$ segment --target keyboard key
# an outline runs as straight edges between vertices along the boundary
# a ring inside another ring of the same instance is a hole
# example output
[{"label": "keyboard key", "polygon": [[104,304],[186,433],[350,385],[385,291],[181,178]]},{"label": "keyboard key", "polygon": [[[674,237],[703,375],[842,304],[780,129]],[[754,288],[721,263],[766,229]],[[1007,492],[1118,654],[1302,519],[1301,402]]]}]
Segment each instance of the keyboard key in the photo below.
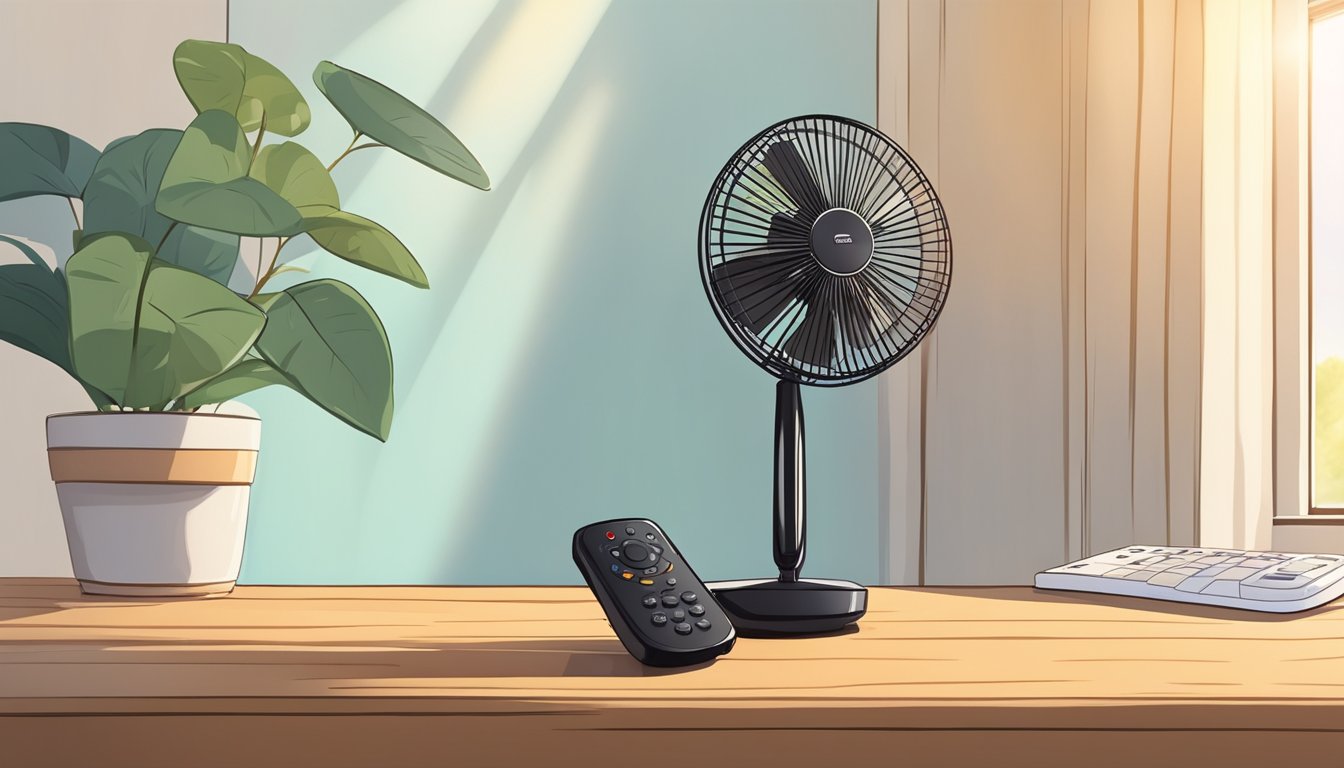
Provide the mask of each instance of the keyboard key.
[{"label": "keyboard key", "polygon": [[1240,597],[1240,582],[1236,580],[1218,579],[1208,583],[1210,584],[1199,593],[1205,595],[1211,595],[1229,597]]},{"label": "keyboard key", "polygon": [[1195,575],[1201,577],[1214,578],[1231,568],[1231,565],[1224,564],[1222,565],[1215,565],[1201,570]]},{"label": "keyboard key", "polygon": [[1195,575],[1185,578],[1180,584],[1176,585],[1176,589],[1182,592],[1193,593],[1201,593],[1214,579],[1208,576]]},{"label": "keyboard key", "polygon": [[1264,566],[1260,567],[1251,567],[1243,565],[1227,569],[1219,577],[1220,580],[1233,580],[1240,581],[1249,577],[1262,570]]},{"label": "keyboard key", "polygon": [[1136,581],[1147,581],[1151,578],[1159,573],[1158,571],[1148,570],[1138,570],[1123,577],[1125,580]]},{"label": "keyboard key", "polygon": [[1148,579],[1147,583],[1156,586],[1176,587],[1188,577],[1182,574],[1171,572],[1162,572]]}]

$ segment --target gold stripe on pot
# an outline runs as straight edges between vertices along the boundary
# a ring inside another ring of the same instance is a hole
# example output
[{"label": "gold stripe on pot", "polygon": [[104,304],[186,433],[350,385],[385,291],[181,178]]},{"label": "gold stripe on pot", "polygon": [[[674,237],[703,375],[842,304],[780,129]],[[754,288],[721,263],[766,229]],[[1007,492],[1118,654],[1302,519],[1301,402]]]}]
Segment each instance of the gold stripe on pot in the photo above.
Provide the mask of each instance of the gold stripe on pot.
[{"label": "gold stripe on pot", "polygon": [[55,483],[78,482],[161,484],[250,485],[254,477],[257,452],[248,450],[214,449],[52,448],[48,448],[48,454],[51,477]]}]

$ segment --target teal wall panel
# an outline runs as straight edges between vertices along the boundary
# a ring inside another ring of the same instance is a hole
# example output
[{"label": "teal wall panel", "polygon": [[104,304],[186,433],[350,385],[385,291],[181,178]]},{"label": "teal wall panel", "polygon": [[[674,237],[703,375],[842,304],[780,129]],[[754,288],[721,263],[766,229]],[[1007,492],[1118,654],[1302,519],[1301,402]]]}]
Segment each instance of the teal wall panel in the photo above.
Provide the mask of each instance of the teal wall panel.
[{"label": "teal wall panel", "polygon": [[[334,172],[347,208],[389,226],[422,260],[433,286],[428,292],[354,269],[297,242],[286,248],[303,267],[356,284],[378,310],[392,339],[396,363],[397,415],[388,444],[358,434],[291,393],[274,388],[246,398],[265,418],[262,458],[251,509],[243,576],[247,583],[575,583],[568,538],[580,524],[613,516],[648,516],[662,523],[706,579],[769,575],[773,381],[738,352],[716,321],[701,288],[695,253],[698,217],[708,186],[722,164],[747,138],[776,119],[826,111],[873,122],[875,111],[875,0],[688,2],[277,2],[231,0],[230,38],[278,65],[298,82],[313,105],[314,121],[303,141],[326,160],[346,147],[350,131],[307,78],[324,57],[394,86],[444,120],[478,156],[495,182],[490,193],[474,191],[384,149],[356,152]],[[872,381],[841,389],[806,389],[811,519],[807,574],[873,581],[878,565],[877,388]]]}]

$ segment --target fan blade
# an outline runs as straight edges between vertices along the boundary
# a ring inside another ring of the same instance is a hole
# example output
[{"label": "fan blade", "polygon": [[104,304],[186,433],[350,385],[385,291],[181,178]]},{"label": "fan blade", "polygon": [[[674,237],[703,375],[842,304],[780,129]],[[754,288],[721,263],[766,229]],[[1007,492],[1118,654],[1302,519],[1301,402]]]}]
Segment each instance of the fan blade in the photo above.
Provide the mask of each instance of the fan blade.
[{"label": "fan blade", "polygon": [[729,314],[737,322],[747,327],[758,336],[787,308],[796,291],[797,276],[804,266],[796,256],[781,255],[767,250],[740,257],[711,268],[711,277],[716,291],[724,300]]},{"label": "fan blade", "polygon": [[870,309],[870,317],[869,326],[874,336],[874,340],[887,338],[896,326],[905,308],[903,306],[898,312],[887,304],[872,287],[866,287],[862,291]]},{"label": "fan blade", "polygon": [[807,313],[802,322],[783,345],[783,351],[794,359],[822,368],[831,368],[836,348],[833,309],[814,307],[810,299],[807,303]]},{"label": "fan blade", "polygon": [[877,325],[881,322],[879,315],[885,318],[885,313],[868,295],[866,290],[858,285],[856,280],[842,280],[839,285],[841,314],[840,321],[841,336],[847,341],[847,346],[861,349],[874,346],[877,335],[881,332]]},{"label": "fan blade", "polygon": [[890,338],[901,312],[892,305],[893,299],[884,299],[873,286],[858,280],[847,280],[842,287],[846,317],[840,321],[843,333],[855,348],[855,356],[865,349],[868,358],[884,357],[900,349],[904,340]]},{"label": "fan blade", "polygon": [[781,141],[770,145],[766,150],[762,163],[799,208],[816,216],[830,206],[802,156],[793,141]]},{"label": "fan blade", "polygon": [[777,213],[771,216],[771,222],[767,231],[766,242],[767,247],[773,249],[806,249],[810,247],[808,238],[803,233],[807,231],[807,227],[799,223],[795,217],[789,214]]}]

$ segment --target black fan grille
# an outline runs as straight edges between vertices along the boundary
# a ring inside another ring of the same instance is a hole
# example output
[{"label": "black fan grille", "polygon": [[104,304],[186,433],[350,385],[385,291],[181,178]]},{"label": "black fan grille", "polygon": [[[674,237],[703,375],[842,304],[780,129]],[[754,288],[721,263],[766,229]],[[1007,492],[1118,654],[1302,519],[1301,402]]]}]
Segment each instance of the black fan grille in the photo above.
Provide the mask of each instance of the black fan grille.
[{"label": "black fan grille", "polygon": [[[722,170],[711,189],[700,222],[700,262],[705,288],[720,320],[738,345],[756,362],[776,377],[817,385],[849,384],[875,375],[907,355],[931,329],[945,301],[951,274],[951,246],[943,208],[923,172],[900,147],[873,129],[850,119],[819,115],[789,119],[768,128],[743,146]],[[850,210],[870,227],[873,245],[872,259],[853,274],[838,274],[812,256],[811,227],[822,214],[837,208]]]}]

